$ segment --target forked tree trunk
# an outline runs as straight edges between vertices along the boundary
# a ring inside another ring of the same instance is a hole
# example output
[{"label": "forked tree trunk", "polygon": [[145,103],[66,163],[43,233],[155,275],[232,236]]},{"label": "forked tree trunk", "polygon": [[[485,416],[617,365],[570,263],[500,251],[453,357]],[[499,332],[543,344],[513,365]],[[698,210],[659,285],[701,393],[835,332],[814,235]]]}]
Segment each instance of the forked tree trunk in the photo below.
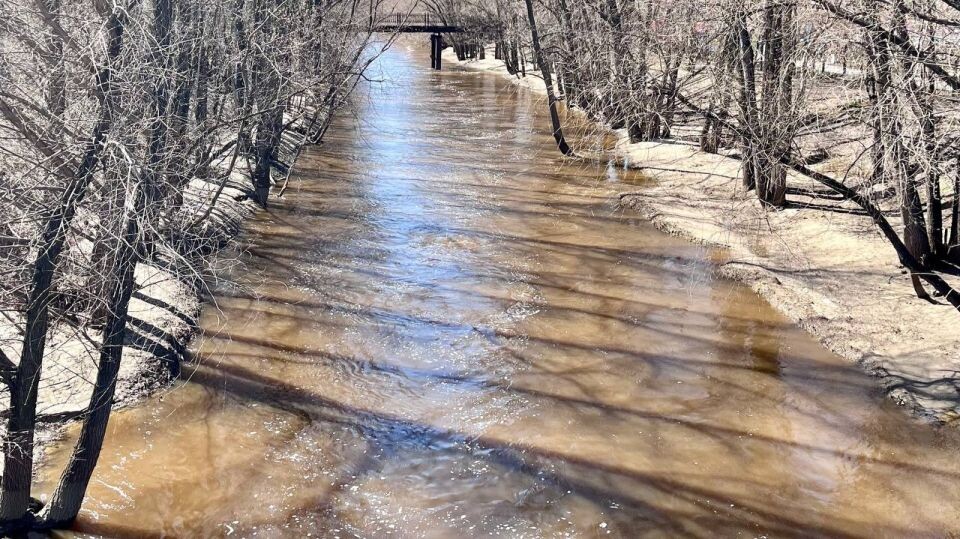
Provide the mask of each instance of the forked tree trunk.
[{"label": "forked tree trunk", "polygon": [[[912,83],[910,87],[915,96],[915,105],[921,126],[921,135],[925,160],[927,164],[925,178],[927,201],[927,212],[926,217],[927,233],[930,244],[931,253],[936,259],[944,256],[943,219],[942,215],[943,209],[941,197],[939,164],[940,160],[932,107],[928,97],[923,94],[924,89]],[[932,88],[926,89],[932,94]]]},{"label": "forked tree trunk", "polygon": [[[42,527],[61,527],[70,523],[77,517],[89,482],[98,461],[112,407],[124,344],[129,303],[135,287],[135,271],[138,261],[153,249],[153,241],[140,224],[147,216],[151,206],[163,196],[162,184],[169,180],[165,159],[169,145],[168,129],[176,129],[185,122],[189,106],[174,100],[172,116],[168,110],[170,89],[161,83],[154,90],[152,112],[155,116],[150,129],[148,168],[128,196],[133,198],[122,222],[122,228],[111,243],[109,260],[113,261],[106,275],[104,324],[97,376],[78,441],[54,493],[40,518]],[[173,13],[172,0],[157,0],[154,5],[154,29],[157,48],[154,52],[153,60],[156,69],[168,69],[171,57],[169,51]],[[182,89],[179,98],[189,100]]]},{"label": "forked tree trunk", "polygon": [[267,208],[269,192],[271,186],[271,173],[276,154],[276,150],[281,138],[283,130],[283,109],[278,109],[263,114],[257,132],[255,147],[253,180],[255,189],[254,200],[262,207]]},{"label": "forked tree trunk", "polygon": [[[888,153],[886,157],[885,168],[897,190],[899,197],[900,212],[904,228],[903,237],[906,248],[917,262],[919,270],[924,271],[928,270],[930,259],[930,243],[928,239],[921,199],[908,169],[907,155],[902,141],[899,137],[900,129],[899,122],[894,120],[883,126],[886,140],[885,145]],[[916,272],[911,271],[911,280],[917,296],[925,299],[930,297],[924,289]]]},{"label": "forked tree trunk", "polygon": [[[176,128],[184,123],[177,120],[177,115],[168,110],[170,102],[170,88],[166,77],[160,79],[152,91],[151,120],[147,153],[148,165],[145,172],[151,178],[145,184],[156,191],[149,196],[157,201],[164,195],[160,192],[166,182],[157,181],[161,178],[171,180],[167,176],[166,146],[169,129],[174,128],[174,138],[178,138]],[[109,307],[105,299],[109,297],[108,283],[103,280],[103,275],[108,275],[110,268],[114,263],[110,238],[116,233],[110,228],[118,223],[106,223],[101,226],[91,257],[91,264],[94,268],[88,284],[92,305],[89,310],[92,328],[104,328]],[[151,67],[158,72],[166,72],[172,67],[170,59],[171,28],[173,23],[173,8],[171,0],[155,0],[153,4],[153,29],[155,44],[150,57]],[[115,208],[122,208],[127,195],[123,186],[110,185],[111,196]],[[148,250],[152,250],[153,241],[147,238]],[[188,74],[183,72],[181,79],[186,79]],[[173,103],[175,110],[178,102],[175,98]],[[188,85],[181,81],[181,88]],[[180,112],[185,116],[182,106]]]},{"label": "forked tree trunk", "polygon": [[10,413],[4,445],[4,471],[0,486],[0,527],[5,530],[16,529],[27,519],[32,482],[34,433],[36,418],[37,395],[49,323],[49,312],[54,276],[66,239],[67,231],[93,177],[103,142],[112,121],[111,85],[112,63],[120,53],[123,31],[123,27],[118,10],[110,16],[107,26],[107,65],[97,74],[97,89],[101,110],[99,119],[80,163],[58,206],[47,221],[33,270],[20,363],[10,386]]},{"label": "forked tree trunk", "polygon": [[[912,256],[917,260],[919,269],[927,272],[931,262],[931,245],[927,232],[922,201],[916,186],[902,135],[902,124],[900,120],[901,108],[905,108],[899,101],[899,95],[909,76],[905,71],[908,66],[899,63],[895,64],[888,51],[886,55],[886,63],[881,69],[886,72],[886,78],[878,89],[880,110],[878,116],[885,141],[884,146],[887,153],[885,157],[885,168],[899,194],[900,211],[904,228],[904,243]],[[907,35],[902,0],[895,0],[891,10],[891,27],[894,34],[902,38]],[[921,298],[929,298],[916,271],[911,271],[911,279],[917,296]],[[894,80],[894,72],[898,76]]]}]

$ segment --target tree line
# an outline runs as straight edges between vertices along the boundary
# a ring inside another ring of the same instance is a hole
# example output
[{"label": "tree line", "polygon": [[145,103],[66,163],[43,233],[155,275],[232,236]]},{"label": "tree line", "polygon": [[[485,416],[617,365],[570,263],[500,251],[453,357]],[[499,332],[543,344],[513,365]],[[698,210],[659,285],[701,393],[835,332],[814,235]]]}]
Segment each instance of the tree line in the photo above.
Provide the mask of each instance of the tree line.
[{"label": "tree line", "polygon": [[[0,533],[64,526],[76,517],[100,452],[114,397],[138,266],[155,266],[188,278],[199,273],[220,238],[211,224],[227,183],[237,183],[258,205],[267,206],[272,187],[285,184],[301,146],[320,140],[371,60],[374,0],[0,0],[0,250],[0,321],[7,339],[0,343],[0,379],[9,396],[0,497]],[[49,502],[42,507],[31,497],[38,393],[52,333],[67,330],[92,345],[97,374],[74,451]]]},{"label": "tree line", "polygon": [[[958,95],[960,82],[960,3],[953,0],[719,0],[705,2],[650,0],[480,0],[457,2],[438,0],[436,9],[466,23],[481,17],[497,23],[453,39],[491,41],[510,73],[523,74],[532,67],[547,81],[548,99],[557,147],[566,155],[576,155],[563,134],[556,108],[561,105],[580,110],[594,120],[625,131],[631,142],[678,138],[695,143],[705,152],[720,153],[740,159],[740,182],[771,212],[789,206],[790,177],[803,176],[821,184],[825,192],[855,204],[872,219],[910,274],[917,296],[933,301],[927,288],[960,310],[960,293],[943,276],[957,275],[960,256],[960,153],[956,144]],[[833,172],[816,165],[840,157],[844,169]]]},{"label": "tree line", "polygon": [[[186,276],[197,274],[221,238],[212,222],[227,185],[239,182],[247,196],[262,206],[287,182],[300,147],[320,140],[371,61],[372,30],[380,14],[375,0],[0,0],[0,338],[0,384],[9,394],[0,485],[0,533],[64,526],[76,517],[102,446],[130,321],[128,306],[137,289],[136,267],[153,266]],[[838,197],[857,205],[872,219],[910,273],[917,296],[928,297],[927,287],[960,309],[960,293],[944,278],[956,274],[960,256],[960,161],[955,135],[960,84],[960,4],[955,0],[677,0],[421,0],[446,23],[468,31],[446,37],[461,57],[483,54],[482,44],[490,43],[511,74],[538,73],[546,82],[553,131],[559,151],[575,159],[578,150],[565,137],[560,108],[571,107],[610,127],[624,130],[632,142],[677,138],[740,160],[740,184],[772,212],[791,205],[790,178],[804,175]],[[53,495],[43,508],[31,497],[38,394],[52,334],[69,330],[92,346],[97,371],[78,441]],[[818,164],[845,155],[846,170],[826,170]]]}]

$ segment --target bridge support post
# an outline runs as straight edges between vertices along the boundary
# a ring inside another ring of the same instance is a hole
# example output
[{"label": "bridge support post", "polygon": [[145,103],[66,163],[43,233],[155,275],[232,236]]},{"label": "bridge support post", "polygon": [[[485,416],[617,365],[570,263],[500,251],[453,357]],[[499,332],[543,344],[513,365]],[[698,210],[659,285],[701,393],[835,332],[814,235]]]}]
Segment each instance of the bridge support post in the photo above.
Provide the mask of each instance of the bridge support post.
[{"label": "bridge support post", "polygon": [[441,70],[442,60],[442,37],[440,33],[431,34],[431,67],[436,70]]}]

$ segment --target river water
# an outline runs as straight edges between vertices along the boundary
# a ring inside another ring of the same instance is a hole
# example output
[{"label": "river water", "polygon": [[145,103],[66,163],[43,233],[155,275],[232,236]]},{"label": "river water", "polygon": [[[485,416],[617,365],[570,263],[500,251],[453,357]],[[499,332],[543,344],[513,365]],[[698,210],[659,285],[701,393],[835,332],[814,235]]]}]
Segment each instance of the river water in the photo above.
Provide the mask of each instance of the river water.
[{"label": "river water", "polygon": [[[491,75],[452,70],[431,72],[424,47],[403,41],[384,56],[353,116],[340,118],[324,145],[303,154],[292,191],[250,224],[243,240],[248,249],[215,286],[216,305],[205,308],[195,357],[175,391],[116,414],[77,531],[104,536],[410,537],[865,536],[940,536],[960,530],[960,439],[955,431],[919,425],[877,392],[875,381],[824,349],[742,286],[714,278],[720,254],[663,234],[616,204],[618,192],[642,189],[643,177],[601,166],[562,163],[552,143],[542,101]],[[52,451],[43,485],[55,478],[69,444]]]}]

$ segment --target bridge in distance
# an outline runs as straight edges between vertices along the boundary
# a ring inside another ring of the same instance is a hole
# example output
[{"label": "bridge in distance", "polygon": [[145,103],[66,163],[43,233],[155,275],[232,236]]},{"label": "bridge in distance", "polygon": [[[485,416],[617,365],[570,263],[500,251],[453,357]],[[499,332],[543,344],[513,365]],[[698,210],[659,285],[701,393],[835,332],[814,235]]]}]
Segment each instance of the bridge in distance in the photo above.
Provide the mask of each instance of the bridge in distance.
[{"label": "bridge in distance", "polygon": [[[448,23],[434,13],[398,13],[376,21],[371,21],[371,26],[375,32],[389,33],[393,34],[400,33],[431,33],[431,68],[441,70],[441,53],[445,46],[442,35],[460,33],[466,31],[463,26]],[[490,30],[486,24],[478,24],[474,27],[482,29],[485,34]]]}]

